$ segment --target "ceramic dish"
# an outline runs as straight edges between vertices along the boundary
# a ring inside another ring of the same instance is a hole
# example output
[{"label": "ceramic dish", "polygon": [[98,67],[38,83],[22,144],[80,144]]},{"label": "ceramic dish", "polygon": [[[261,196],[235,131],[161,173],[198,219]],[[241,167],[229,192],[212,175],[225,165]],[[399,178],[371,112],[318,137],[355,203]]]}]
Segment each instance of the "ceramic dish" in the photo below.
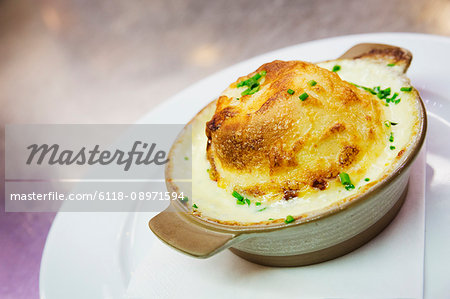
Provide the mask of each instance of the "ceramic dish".
[{"label": "ceramic dish", "polygon": [[[406,194],[410,166],[422,146],[426,131],[426,113],[422,101],[417,97],[418,116],[419,122],[417,133],[394,170],[388,175],[371,186],[367,191],[344,203],[330,207],[308,217],[298,218],[293,224],[280,221],[251,225],[229,225],[203,218],[189,212],[185,205],[177,201],[172,202],[169,208],[149,221],[150,229],[162,240],[176,249],[193,256],[205,258],[228,248],[235,254],[255,263],[272,266],[301,266],[326,261],[345,254],[363,245],[383,230],[393,219],[401,207]],[[402,70],[406,72],[412,58],[411,53],[405,49],[381,44],[359,44],[348,50],[340,59],[352,59],[367,55],[380,55],[389,63],[388,57],[396,57],[398,63],[404,66]],[[177,160],[175,156],[183,135],[189,134],[189,123],[172,149],[172,157],[166,172],[166,183],[169,191],[181,192],[183,188],[171,179],[178,170],[175,164]]]}]

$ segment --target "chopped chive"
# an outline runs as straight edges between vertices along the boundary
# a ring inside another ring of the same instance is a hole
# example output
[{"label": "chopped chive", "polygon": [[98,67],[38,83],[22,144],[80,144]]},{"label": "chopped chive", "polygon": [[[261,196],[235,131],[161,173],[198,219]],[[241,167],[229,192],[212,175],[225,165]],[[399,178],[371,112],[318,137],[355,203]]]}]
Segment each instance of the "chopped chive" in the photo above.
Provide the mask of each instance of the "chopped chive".
[{"label": "chopped chive", "polygon": [[377,93],[371,88],[370,88],[362,86],[352,83],[351,84],[357,87],[362,88],[362,89],[367,91],[370,92],[370,93],[375,95]]},{"label": "chopped chive", "polygon": [[307,83],[311,86],[314,86],[318,83],[314,80],[311,80]]},{"label": "chopped chive", "polygon": [[400,91],[409,92],[412,90],[412,87],[404,87],[400,88]]},{"label": "chopped chive", "polygon": [[386,99],[386,102],[389,102],[389,99],[388,101],[387,96],[389,96],[391,92],[391,88],[387,88],[383,90],[378,86],[376,90],[374,88],[374,91],[377,91],[377,97],[380,99]]},{"label": "chopped chive", "polygon": [[305,91],[304,93],[302,93],[299,97],[299,99],[303,101],[307,99],[309,96]]},{"label": "chopped chive", "polygon": [[346,190],[350,190],[355,188],[355,187],[351,182],[350,178],[348,174],[344,172],[341,172],[339,175],[339,177],[341,182],[344,186]]},{"label": "chopped chive", "polygon": [[385,101],[385,106],[388,106],[388,103],[392,103],[397,104],[402,100],[399,97],[397,100],[397,98],[399,94],[398,93],[394,93],[390,98],[388,97],[391,93],[391,88],[389,87],[385,89],[381,89],[380,85],[373,88],[369,88],[352,83],[351,84],[355,86],[363,89],[375,95],[380,99]]},{"label": "chopped chive", "polygon": [[237,98],[235,99],[239,101],[240,99],[241,98]]},{"label": "chopped chive", "polygon": [[198,209],[198,206],[195,204],[193,204],[192,207],[196,209]]},{"label": "chopped chive", "polygon": [[255,204],[256,206],[260,206],[261,204],[261,202],[256,202]]},{"label": "chopped chive", "polygon": [[257,210],[259,212],[263,211],[267,209],[267,207],[262,208]]},{"label": "chopped chive", "polygon": [[284,222],[287,224],[295,221],[295,218],[293,216],[289,215],[285,218]]},{"label": "chopped chive", "polygon": [[188,160],[190,159],[186,156],[185,155],[184,160],[188,161],[186,160]]},{"label": "chopped chive", "polygon": [[273,218],[269,218],[268,220],[275,220]]},{"label": "chopped chive", "polygon": [[179,199],[180,201],[180,202],[184,203],[188,202],[188,197],[185,196]]},{"label": "chopped chive", "polygon": [[387,64],[387,66],[391,67],[395,66],[395,63],[391,63]]},{"label": "chopped chive", "polygon": [[[260,85],[258,81],[261,77],[266,75],[266,71],[262,71],[262,72],[256,74],[250,78],[246,80],[244,80],[240,82],[236,85],[238,87],[242,87],[247,86],[248,88],[240,94],[243,95],[250,95],[255,93],[260,90]],[[239,100],[239,98],[236,99]]]},{"label": "chopped chive", "polygon": [[364,179],[366,182],[370,181],[370,178],[366,178]]},{"label": "chopped chive", "polygon": [[250,83],[250,79],[249,79],[242,81],[237,84],[237,87],[241,87],[246,86]]},{"label": "chopped chive", "polygon": [[[386,103],[392,102],[394,103],[397,101],[395,100],[399,94],[398,93],[394,93],[390,98],[386,97],[386,99],[385,97]],[[397,99],[398,101],[401,99]]]},{"label": "chopped chive", "polygon": [[386,121],[384,122],[385,126],[389,128],[390,126],[394,126],[398,124],[399,123],[388,121]]},{"label": "chopped chive", "polygon": [[339,65],[335,65],[332,70],[332,72],[336,72],[340,70],[341,70],[341,66]]},{"label": "chopped chive", "polygon": [[260,86],[258,85],[251,87],[247,89],[241,93],[242,96],[249,95],[256,93],[258,90],[259,92]]},{"label": "chopped chive", "polygon": [[210,171],[209,167],[206,171],[209,173]]},{"label": "chopped chive", "polygon": [[390,146],[390,150],[395,150],[397,148],[394,146]]},{"label": "chopped chive", "polygon": [[296,92],[294,90],[290,89],[288,89],[287,92],[288,94],[292,95]]},{"label": "chopped chive", "polygon": [[399,94],[398,93],[394,93],[391,98],[387,98],[386,96],[386,103],[393,102],[395,102],[395,100]]},{"label": "chopped chive", "polygon": [[262,76],[260,73],[258,73],[251,78],[256,81],[260,79]]},{"label": "chopped chive", "polygon": [[341,172],[339,175],[341,183],[344,184],[349,184],[351,183],[349,175],[347,173]]},{"label": "chopped chive", "polygon": [[236,191],[233,191],[232,194],[232,196],[241,201],[245,200],[243,199],[245,198]]},{"label": "chopped chive", "polygon": [[238,83],[237,86],[238,87],[248,86],[249,87],[253,86],[254,84],[258,84],[257,80],[259,80],[262,76],[262,74],[258,73],[260,74],[256,74],[252,77],[246,80],[244,80]]},{"label": "chopped chive", "polygon": [[236,191],[233,191],[232,194],[232,196],[236,198],[236,203],[240,205],[243,205],[248,204],[250,207],[251,201],[247,198],[246,198],[240,194]]},{"label": "chopped chive", "polygon": [[390,134],[389,140],[390,142],[394,142],[394,138],[393,133],[392,131]]}]

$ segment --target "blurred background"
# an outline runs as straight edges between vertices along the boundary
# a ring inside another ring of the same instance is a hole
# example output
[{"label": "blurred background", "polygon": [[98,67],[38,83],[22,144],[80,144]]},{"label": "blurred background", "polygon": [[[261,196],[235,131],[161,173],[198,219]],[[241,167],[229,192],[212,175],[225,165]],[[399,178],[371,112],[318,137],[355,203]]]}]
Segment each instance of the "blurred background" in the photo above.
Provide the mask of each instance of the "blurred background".
[{"label": "blurred background", "polygon": [[[379,32],[415,32],[450,36],[450,0],[385,0],[371,1],[349,0],[275,0],[269,1],[257,0],[229,1],[185,0],[122,1],[116,0],[46,0],[36,1],[14,0],[0,0],[0,117],[2,129],[1,166],[4,167],[4,125],[11,123],[132,123],[163,101],[193,83],[223,68],[265,52],[311,40],[349,34]],[[0,211],[0,298],[37,298],[40,257],[54,214],[4,213],[3,190]]]}]

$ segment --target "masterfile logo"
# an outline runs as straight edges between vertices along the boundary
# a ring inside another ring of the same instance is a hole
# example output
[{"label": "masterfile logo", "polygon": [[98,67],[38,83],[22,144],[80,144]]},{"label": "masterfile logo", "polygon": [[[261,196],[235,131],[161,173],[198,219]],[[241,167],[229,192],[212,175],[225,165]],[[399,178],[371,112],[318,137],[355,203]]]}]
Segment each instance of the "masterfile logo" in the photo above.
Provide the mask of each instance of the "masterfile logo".
[{"label": "masterfile logo", "polygon": [[[166,165],[169,160],[169,151],[176,137],[185,125],[175,124],[145,124],[141,125],[10,125],[6,127],[5,168],[5,204],[7,212],[92,211],[162,211],[171,200],[183,200],[192,188],[190,173],[184,177],[177,178],[186,186],[181,192],[167,192],[164,175]],[[192,161],[183,161],[190,167]],[[189,152],[185,156],[192,156]]]}]

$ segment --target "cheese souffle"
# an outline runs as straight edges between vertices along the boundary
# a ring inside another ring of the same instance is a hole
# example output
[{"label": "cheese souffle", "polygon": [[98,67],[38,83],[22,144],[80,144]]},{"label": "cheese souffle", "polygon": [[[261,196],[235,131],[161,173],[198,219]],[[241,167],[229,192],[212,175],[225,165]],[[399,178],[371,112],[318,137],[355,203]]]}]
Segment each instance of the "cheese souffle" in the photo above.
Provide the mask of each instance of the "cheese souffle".
[{"label": "cheese souffle", "polygon": [[406,66],[394,57],[391,62],[373,56],[369,58],[343,59],[315,64],[301,61],[275,61],[263,65],[255,71],[231,84],[217,99],[199,112],[191,122],[192,138],[184,138],[175,150],[180,152],[192,142],[192,158],[181,154],[174,155],[169,173],[179,171],[184,163],[192,163],[192,190],[189,194],[189,208],[193,214],[205,220],[230,225],[249,225],[279,223],[289,223],[301,218],[312,218],[326,210],[342,206],[364,193],[397,168],[409,146],[413,143],[420,128],[418,94],[404,74]]}]

